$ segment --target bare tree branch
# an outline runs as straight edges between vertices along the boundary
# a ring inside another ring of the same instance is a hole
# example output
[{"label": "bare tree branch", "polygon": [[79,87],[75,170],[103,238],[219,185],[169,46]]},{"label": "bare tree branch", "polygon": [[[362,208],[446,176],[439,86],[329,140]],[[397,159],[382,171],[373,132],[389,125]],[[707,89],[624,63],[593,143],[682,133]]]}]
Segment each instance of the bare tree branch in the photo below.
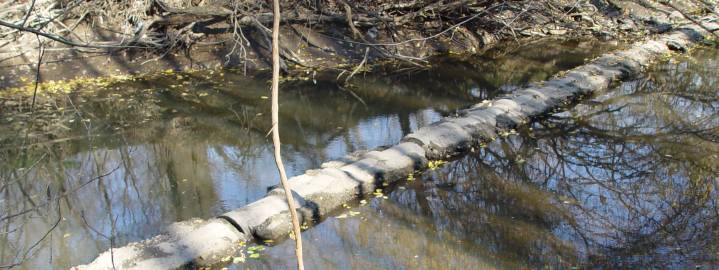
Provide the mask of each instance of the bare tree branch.
[{"label": "bare tree branch", "polygon": [[293,231],[296,243],[295,249],[297,260],[298,270],[304,270],[302,250],[301,230],[293,196],[289,186],[281,155],[281,145],[279,131],[279,110],[278,97],[280,62],[279,34],[280,22],[281,17],[279,0],[273,0],[273,11],[274,15],[272,37],[272,103],[271,107],[272,129],[272,136],[274,148],[274,154],[275,160],[280,176],[281,183],[284,191],[288,206],[291,215]]}]

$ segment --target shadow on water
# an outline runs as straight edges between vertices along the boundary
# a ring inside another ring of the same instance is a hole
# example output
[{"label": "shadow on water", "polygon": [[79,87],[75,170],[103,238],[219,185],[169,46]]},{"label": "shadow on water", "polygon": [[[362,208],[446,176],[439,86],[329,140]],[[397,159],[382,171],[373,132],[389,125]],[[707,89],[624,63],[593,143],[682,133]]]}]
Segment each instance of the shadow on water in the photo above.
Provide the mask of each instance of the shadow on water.
[{"label": "shadow on water", "polygon": [[[40,95],[34,113],[29,110],[30,97],[26,94],[0,95],[0,266],[18,264],[21,269],[65,268],[90,261],[106,249],[153,236],[169,223],[194,217],[207,218],[247,204],[265,195],[267,187],[278,183],[270,144],[266,135],[269,130],[268,74],[261,72],[245,76],[236,72],[215,70],[183,73],[165,72],[117,81],[81,82],[65,93],[44,93]],[[482,56],[437,58],[431,68],[379,67],[375,71],[356,75],[350,88],[366,105],[336,86],[335,74],[317,74],[284,82],[281,103],[283,154],[290,175],[295,175],[353,151],[397,143],[406,134],[469,105],[552,75],[612,48],[592,42],[549,42],[544,45],[492,51]],[[471,227],[474,216],[441,221],[446,225],[431,225],[442,198],[429,200],[433,191],[418,187],[390,194],[399,204],[376,204],[386,218],[367,217],[367,222],[353,225],[330,222],[317,232],[333,234],[311,243],[309,258],[324,258],[329,263],[345,263],[332,260],[344,257],[321,253],[320,246],[337,245],[333,252],[344,252],[345,259],[352,253],[347,248],[359,245],[360,256],[351,258],[360,269],[378,262],[404,259],[403,240],[415,248],[433,248],[432,253],[454,252],[458,260],[449,266],[470,265],[484,263],[474,252],[491,256],[501,249],[500,239],[478,251],[477,244],[460,233],[440,228]],[[489,218],[496,212],[489,204],[472,206]],[[458,242],[460,246],[441,247],[436,237]],[[413,258],[387,266],[413,268]],[[385,239],[406,239],[381,247],[372,246]],[[311,259],[315,269],[331,267]],[[396,230],[382,230],[384,225],[403,229],[398,236]],[[545,235],[542,227],[531,231],[537,235]],[[544,208],[537,208],[535,214],[543,218]],[[270,265],[282,265],[282,262],[266,262]]]},{"label": "shadow on water", "polygon": [[[643,78],[625,83],[606,94],[589,99],[569,111],[552,115],[539,122],[493,142],[441,167],[388,189],[382,198],[367,198],[367,204],[357,205],[305,232],[307,267],[313,269],[684,269],[719,269],[719,60],[717,49],[700,49],[691,55],[658,65]],[[249,260],[249,268],[293,267],[292,242],[288,241],[267,249],[259,259]]]}]

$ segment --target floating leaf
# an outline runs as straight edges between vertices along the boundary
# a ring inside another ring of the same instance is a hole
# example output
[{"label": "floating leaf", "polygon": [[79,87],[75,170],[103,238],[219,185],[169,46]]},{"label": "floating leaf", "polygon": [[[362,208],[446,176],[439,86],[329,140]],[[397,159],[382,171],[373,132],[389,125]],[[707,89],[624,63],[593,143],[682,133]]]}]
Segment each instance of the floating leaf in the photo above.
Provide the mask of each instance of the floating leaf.
[{"label": "floating leaf", "polygon": [[428,169],[430,170],[434,170],[447,163],[446,161],[440,160],[433,160],[428,162]]}]

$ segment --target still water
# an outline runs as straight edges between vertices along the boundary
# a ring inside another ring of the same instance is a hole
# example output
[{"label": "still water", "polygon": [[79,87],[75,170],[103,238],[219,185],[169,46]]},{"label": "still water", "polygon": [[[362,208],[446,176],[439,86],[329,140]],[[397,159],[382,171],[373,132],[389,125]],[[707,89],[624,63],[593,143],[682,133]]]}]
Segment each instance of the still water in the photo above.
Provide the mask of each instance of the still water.
[{"label": "still water", "polygon": [[[644,77],[621,85],[609,92],[589,99],[569,111],[552,115],[507,137],[499,139],[442,167],[390,189],[386,198],[367,198],[367,204],[354,207],[306,232],[307,267],[313,269],[719,269],[719,59],[717,49],[700,49],[690,55],[657,65]],[[292,268],[292,241],[261,251],[261,257],[236,269]]]},{"label": "still water", "polygon": [[[705,49],[676,61],[659,64],[647,77],[624,84],[605,95],[594,97],[568,112],[556,114],[510,137],[502,138],[453,162],[386,190],[387,198],[369,198],[304,233],[307,269],[370,269],[593,268],[678,267],[717,268],[717,181],[718,145],[717,94],[719,79],[716,50]],[[16,265],[20,269],[62,269],[91,261],[101,251],[158,234],[169,223],[194,217],[209,218],[259,199],[278,181],[268,136],[269,126],[268,74],[261,72],[247,75],[232,71],[200,71],[184,73],[164,72],[131,79],[74,85],[67,93],[40,95],[31,114],[27,94],[2,95],[0,105],[0,266]],[[339,87],[332,72],[309,73],[282,83],[281,106],[283,152],[289,175],[295,175],[353,151],[394,144],[406,134],[469,105],[550,76],[615,47],[592,42],[549,42],[499,49],[480,56],[437,58],[429,68],[383,66],[354,78],[351,85]],[[293,267],[291,241],[261,250],[259,258],[246,258],[244,263],[219,266],[240,269],[280,269]]]}]

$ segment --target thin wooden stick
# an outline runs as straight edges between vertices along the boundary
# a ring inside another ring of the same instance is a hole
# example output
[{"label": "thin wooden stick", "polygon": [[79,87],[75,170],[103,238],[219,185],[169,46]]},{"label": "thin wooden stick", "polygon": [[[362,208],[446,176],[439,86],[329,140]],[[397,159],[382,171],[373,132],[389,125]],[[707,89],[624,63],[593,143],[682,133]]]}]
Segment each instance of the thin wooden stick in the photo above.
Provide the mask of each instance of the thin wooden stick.
[{"label": "thin wooden stick", "polygon": [[291,215],[292,224],[296,245],[295,249],[297,260],[297,266],[299,270],[304,270],[302,251],[301,230],[295,204],[292,193],[289,186],[281,155],[281,145],[279,133],[279,121],[278,113],[279,111],[278,98],[280,62],[279,47],[279,32],[281,16],[279,0],[273,0],[273,11],[274,17],[273,21],[272,42],[272,62],[273,66],[272,73],[272,92],[271,96],[272,100],[271,110],[272,120],[272,137],[274,148],[274,157],[280,175],[280,179]]}]

